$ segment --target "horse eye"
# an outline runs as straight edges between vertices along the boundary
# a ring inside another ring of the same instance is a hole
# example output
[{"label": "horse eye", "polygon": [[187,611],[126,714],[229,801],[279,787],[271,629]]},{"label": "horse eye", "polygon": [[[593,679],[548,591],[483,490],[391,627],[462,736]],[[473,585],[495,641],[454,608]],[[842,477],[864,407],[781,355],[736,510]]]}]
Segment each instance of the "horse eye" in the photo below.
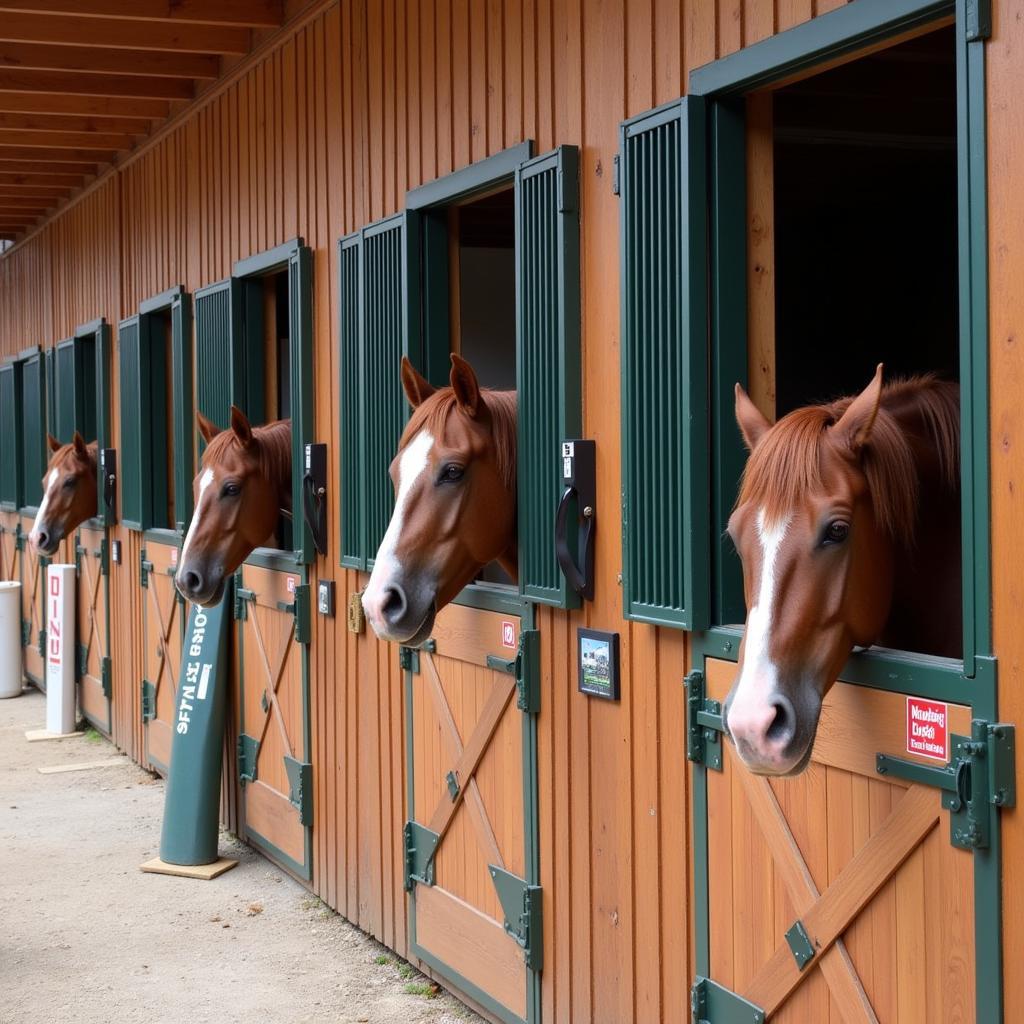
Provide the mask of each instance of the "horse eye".
[{"label": "horse eye", "polygon": [[72,489],[76,486],[77,478],[73,476],[67,476],[64,481],[62,485],[64,489]]},{"label": "horse eye", "polygon": [[456,464],[448,464],[443,469],[441,473],[439,482],[456,482],[462,479],[464,474],[464,468]]},{"label": "horse eye", "polygon": [[849,524],[841,520],[837,520],[830,523],[826,529],[824,540],[826,544],[838,544],[844,542],[848,537],[850,529]]},{"label": "horse eye", "polygon": [[221,493],[222,497],[237,497],[240,493],[240,488],[238,484],[233,482],[228,482],[223,485]]}]

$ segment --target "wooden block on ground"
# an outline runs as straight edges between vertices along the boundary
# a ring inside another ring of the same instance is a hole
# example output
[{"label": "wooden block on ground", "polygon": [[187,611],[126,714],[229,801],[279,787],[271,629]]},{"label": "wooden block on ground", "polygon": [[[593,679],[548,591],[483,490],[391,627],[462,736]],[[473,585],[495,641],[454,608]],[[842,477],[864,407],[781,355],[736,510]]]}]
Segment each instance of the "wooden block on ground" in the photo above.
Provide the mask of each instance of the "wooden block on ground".
[{"label": "wooden block on ground", "polygon": [[25,730],[25,737],[28,742],[34,742],[52,740],[59,740],[83,736],[83,733],[76,731],[61,734],[49,732],[45,729]]},{"label": "wooden block on ground", "polygon": [[211,880],[237,866],[238,860],[223,857],[212,863],[203,865],[180,865],[167,863],[157,857],[140,865],[140,870],[144,872],[162,874],[206,880]]},{"label": "wooden block on ground", "polygon": [[97,761],[50,766],[37,768],[40,774],[55,774],[81,771],[114,766],[130,764],[126,757],[120,756]]}]

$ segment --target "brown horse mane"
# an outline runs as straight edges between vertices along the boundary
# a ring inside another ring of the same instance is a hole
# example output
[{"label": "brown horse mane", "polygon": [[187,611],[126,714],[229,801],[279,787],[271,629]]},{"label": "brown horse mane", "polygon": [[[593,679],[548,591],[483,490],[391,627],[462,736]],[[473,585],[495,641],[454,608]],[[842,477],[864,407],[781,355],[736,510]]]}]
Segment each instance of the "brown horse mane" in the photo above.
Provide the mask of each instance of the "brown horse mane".
[{"label": "brown horse mane", "polygon": [[[292,439],[290,418],[252,427],[258,469],[261,475],[273,482],[281,491],[288,509],[291,505]],[[206,455],[212,462],[219,462],[232,445],[242,448],[242,443],[231,429],[220,431],[207,445]]]},{"label": "brown horse mane", "polygon": [[[878,523],[891,537],[910,545],[917,514],[919,472],[906,427],[894,413],[893,407],[909,408],[919,413],[935,448],[942,478],[950,488],[955,486],[959,469],[959,403],[957,386],[929,374],[890,382],[883,389],[879,410],[864,451],[862,464]],[[856,396],[847,396],[826,404],[803,407],[788,414],[767,432],[751,454],[744,471],[736,504],[754,503],[763,508],[767,522],[777,522],[810,492],[822,489],[822,462],[823,442],[827,429],[837,422]]]},{"label": "brown horse mane", "polygon": [[[517,471],[517,393],[513,391],[499,391],[481,388],[481,397],[491,417],[498,472],[503,485],[512,493],[516,492]],[[447,422],[452,412],[458,405],[453,388],[447,387],[439,390],[414,410],[399,442],[398,451],[402,451],[422,429],[426,429],[436,438],[443,437]]]}]

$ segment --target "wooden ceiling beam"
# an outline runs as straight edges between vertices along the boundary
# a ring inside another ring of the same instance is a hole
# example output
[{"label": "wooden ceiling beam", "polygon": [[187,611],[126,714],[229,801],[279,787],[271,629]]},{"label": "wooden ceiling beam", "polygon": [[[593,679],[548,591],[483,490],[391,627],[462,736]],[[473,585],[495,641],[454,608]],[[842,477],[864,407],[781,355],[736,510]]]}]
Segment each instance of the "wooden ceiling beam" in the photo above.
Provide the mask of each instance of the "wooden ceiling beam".
[{"label": "wooden ceiling beam", "polygon": [[100,116],[41,114],[31,114],[0,111],[0,129],[15,129],[28,132],[46,131],[77,132],[102,132],[128,136],[147,134],[153,127],[153,121],[145,118],[115,118]]},{"label": "wooden ceiling beam", "polygon": [[64,15],[40,15],[7,12],[0,20],[0,40],[12,42],[33,42],[76,46],[96,46],[137,50],[216,54],[245,55],[251,47],[251,30],[243,27],[148,21],[135,21]]},{"label": "wooden ceiling beam", "polygon": [[184,22],[264,28],[279,27],[284,21],[284,0],[6,0],[0,3],[0,12],[63,14],[88,17]]},{"label": "wooden ceiling beam", "polygon": [[190,80],[151,76],[15,69],[0,66],[0,91],[67,94],[75,96],[134,97],[171,100],[191,100],[194,95],[194,83]]},{"label": "wooden ceiling beam", "polygon": [[0,92],[0,111],[24,113],[46,113],[117,118],[164,120],[170,115],[171,105],[167,100],[132,97],[113,97],[42,93]]},{"label": "wooden ceiling beam", "polygon": [[98,152],[103,150],[108,160],[118,151],[131,148],[135,141],[132,136],[120,134],[84,132],[56,132],[7,130],[0,128],[0,145],[50,149],[80,149],[87,148]]},{"label": "wooden ceiling beam", "polygon": [[18,185],[7,185],[0,182],[0,197],[9,198],[39,199],[44,200],[64,197],[69,191],[68,186]]},{"label": "wooden ceiling beam", "polygon": [[83,177],[95,175],[97,168],[94,162],[62,161],[58,168],[41,167],[39,159],[10,158],[0,153],[0,173],[21,174],[37,177],[43,172],[48,173],[56,171],[60,177],[69,176]]},{"label": "wooden ceiling beam", "polygon": [[0,66],[24,69],[93,72],[116,74],[138,74],[174,78],[212,80],[219,76],[220,69],[219,57],[203,54],[152,52],[139,52],[105,48],[11,42],[0,42]]},{"label": "wooden ceiling beam", "polygon": [[80,187],[84,182],[86,175],[71,173],[57,173],[46,171],[13,172],[7,171],[0,167],[0,187],[16,187],[33,188],[37,186],[59,186],[66,189]]},{"label": "wooden ceiling beam", "polygon": [[110,151],[100,150],[29,147],[23,144],[16,145],[0,144],[0,163],[6,160],[32,161],[38,169],[47,168],[48,163],[73,163],[77,165],[87,163],[92,167],[88,173],[96,173],[97,165],[109,163],[111,159]]}]

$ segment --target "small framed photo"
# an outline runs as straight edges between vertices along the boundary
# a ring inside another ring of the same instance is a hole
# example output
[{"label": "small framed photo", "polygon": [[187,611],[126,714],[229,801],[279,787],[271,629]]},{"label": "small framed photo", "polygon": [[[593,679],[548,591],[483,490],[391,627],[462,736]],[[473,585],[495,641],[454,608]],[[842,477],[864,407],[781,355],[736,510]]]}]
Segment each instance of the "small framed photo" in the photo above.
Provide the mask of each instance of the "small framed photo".
[{"label": "small framed photo", "polygon": [[619,634],[583,628],[578,628],[578,688],[582,693],[616,702],[620,697],[619,672]]}]

